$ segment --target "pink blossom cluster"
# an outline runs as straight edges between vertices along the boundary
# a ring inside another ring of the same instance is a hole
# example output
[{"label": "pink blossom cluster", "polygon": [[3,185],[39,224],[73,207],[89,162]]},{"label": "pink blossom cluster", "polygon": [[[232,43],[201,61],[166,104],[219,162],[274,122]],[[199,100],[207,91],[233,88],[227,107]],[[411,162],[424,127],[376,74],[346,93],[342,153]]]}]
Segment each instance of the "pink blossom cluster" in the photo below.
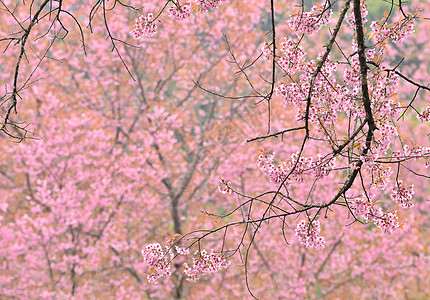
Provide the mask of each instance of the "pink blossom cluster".
[{"label": "pink blossom cluster", "polygon": [[[321,155],[318,155],[316,161],[311,157],[300,157],[298,152],[292,154],[290,159],[275,166],[274,161],[275,152],[270,154],[265,151],[261,151],[257,158],[257,163],[260,170],[274,183],[280,183],[285,181],[285,184],[290,184],[294,182],[300,183],[304,181],[304,177],[305,175],[317,178],[323,178],[329,175],[330,172],[334,169],[335,163],[335,158],[324,160]],[[289,174],[288,180],[285,180]],[[290,173],[294,168],[294,172]]]},{"label": "pink blossom cluster", "polygon": [[381,216],[378,216],[373,219],[374,223],[378,228],[382,230],[382,232],[386,234],[390,234],[398,230],[401,226],[399,222],[398,223],[398,218],[397,211],[390,211]]},{"label": "pink blossom cluster", "polygon": [[[337,119],[337,112],[347,109],[352,105],[350,99],[345,97],[344,91],[334,78],[333,73],[337,68],[337,63],[327,60],[321,69],[321,73],[316,76],[313,90],[311,94],[311,105],[309,111],[309,122],[317,126],[321,124],[329,126]],[[306,110],[306,100],[309,94],[310,84],[312,77],[312,73],[315,69],[315,62],[295,64],[297,63],[287,59],[279,64],[291,75],[297,71],[304,71],[300,74],[298,82],[292,82],[289,84],[280,81],[275,89],[275,94],[283,98],[285,104],[293,104],[296,109],[296,119],[299,121],[304,121]],[[298,51],[296,58],[301,60],[301,55]]]},{"label": "pink blossom cluster", "polygon": [[224,4],[226,4],[230,2],[230,0],[198,0],[196,1],[197,11],[199,11],[205,13],[207,13],[212,10],[218,9],[219,5]]},{"label": "pink blossom cluster", "polygon": [[[330,56],[328,56],[322,67],[321,72],[322,73],[326,76],[332,76],[332,73],[336,71],[337,71],[337,62],[332,61],[330,58]],[[323,57],[323,53],[319,53],[317,59],[317,60],[321,60]],[[327,81],[326,82],[327,84]]]},{"label": "pink blossom cluster", "polygon": [[299,45],[290,38],[284,38],[280,50],[285,55],[281,58],[279,63],[282,69],[289,74],[293,74],[297,72],[300,68],[304,61],[305,53],[303,50],[302,46]]},{"label": "pink blossom cluster", "polygon": [[391,199],[402,207],[405,208],[411,208],[415,205],[414,204],[411,200],[414,193],[414,188],[413,190],[414,185],[406,186],[404,185],[402,180],[397,180],[396,183],[395,187],[392,188]]},{"label": "pink blossom cluster", "polygon": [[385,43],[389,38],[395,43],[402,43],[408,35],[414,33],[415,22],[415,18],[411,17],[401,19],[399,22],[397,22],[390,24],[383,19],[379,22],[374,21],[370,26],[371,27],[373,36],[375,37],[378,43]]},{"label": "pink blossom cluster", "polygon": [[178,254],[183,255],[188,255],[189,253],[189,249],[185,247],[175,246],[175,249]]},{"label": "pink blossom cluster", "polygon": [[[141,251],[144,263],[150,270],[150,274],[147,274],[148,283],[157,284],[159,279],[164,276],[169,276],[172,274],[171,267],[171,261],[175,256],[170,246],[166,246],[164,250],[159,243],[153,243],[148,245]],[[204,248],[202,251],[198,251],[194,254],[199,257],[193,259],[193,265],[190,267],[187,263],[183,263],[185,268],[184,273],[188,276],[187,280],[195,282],[203,275],[214,273],[227,268],[230,264],[222,253],[216,252],[212,249],[210,255]],[[175,246],[177,254],[185,256],[189,254],[189,249],[185,247]]]},{"label": "pink blossom cluster", "polygon": [[353,213],[356,218],[361,218],[368,222],[373,221],[376,226],[380,229],[386,234],[390,234],[396,231],[400,226],[398,221],[397,211],[392,211],[384,213],[381,207],[376,207],[372,201],[373,195],[368,195],[367,198],[364,194],[363,197],[359,197],[349,201],[349,207]]},{"label": "pink blossom cluster", "polygon": [[[356,99],[360,92],[358,85],[360,81],[359,64],[358,55],[354,55],[350,60],[351,67],[345,69],[343,75],[344,81],[347,86],[351,87],[351,89],[345,89],[346,94],[349,95],[349,96],[351,100]],[[358,110],[355,114],[359,113],[359,111]]]},{"label": "pink blossom cluster", "polygon": [[[195,4],[188,2],[181,6],[180,7],[179,2],[175,3],[167,9],[169,17],[178,20],[182,20],[190,18],[194,9],[200,12],[207,13],[212,10],[217,9],[221,4],[225,4],[230,2],[230,0],[196,0]],[[135,22],[135,28],[129,32],[135,39],[139,39],[143,37],[152,37],[158,33],[157,28],[158,30],[157,22],[161,24],[160,20],[155,21],[152,13],[148,13],[148,16],[141,15]]]},{"label": "pink blossom cluster", "polygon": [[[306,97],[305,93],[297,83],[293,82],[289,84],[283,82],[279,82],[275,90],[275,94],[280,97],[284,99],[285,104],[293,104],[298,112],[304,111],[305,107],[305,103]],[[300,113],[296,114],[296,119],[302,118]],[[286,64],[281,67],[285,68]]]},{"label": "pink blossom cluster", "polygon": [[363,196],[364,197],[360,197],[350,200],[349,201],[349,207],[352,211],[355,217],[364,219],[367,223],[373,220],[375,216],[378,216],[383,215],[383,210],[379,207],[375,207],[370,198],[368,199],[367,197]]},{"label": "pink blossom cluster", "polygon": [[372,86],[372,91],[374,96],[378,98],[386,98],[391,97],[398,92],[398,86],[400,79],[398,75],[393,72],[388,73],[387,75],[382,66],[376,73],[371,73],[371,80],[375,83]]},{"label": "pink blossom cluster", "polygon": [[393,140],[399,135],[397,130],[393,125],[388,122],[386,122],[381,124],[377,127],[379,128],[378,134],[380,134],[376,137],[376,141],[377,145],[375,150],[382,154],[385,154]]},{"label": "pink blossom cluster", "polygon": [[426,162],[425,163],[425,168],[430,167],[430,147],[425,148],[418,145],[413,146],[415,147],[410,148],[408,145],[404,145],[403,147],[403,151],[397,151],[393,152],[392,157],[393,157],[395,161],[399,161],[413,157],[415,160],[419,158],[424,158]]},{"label": "pink blossom cluster", "polygon": [[[418,145],[414,145],[411,149],[409,146],[405,145],[404,148],[405,153],[409,153],[409,156],[412,156],[414,160],[416,160],[422,157],[423,157],[427,160],[429,160],[430,158],[430,147],[425,148]],[[426,162],[426,167],[428,167],[428,162]]]},{"label": "pink blossom cluster", "polygon": [[424,123],[430,123],[430,106],[428,106],[421,112],[423,113],[418,114],[417,117],[419,121],[419,122]]},{"label": "pink blossom cluster", "polygon": [[[353,97],[357,96],[359,94],[360,90],[358,87],[360,86],[361,79],[360,74],[360,65],[359,61],[358,54],[354,54],[356,55],[353,55],[349,62],[349,67],[345,68],[343,76],[344,81],[347,86],[353,87],[352,93],[350,93]],[[357,42],[353,39],[351,47],[353,52],[356,52],[358,48],[357,46]],[[370,73],[369,71],[368,74]]]},{"label": "pink blossom cluster", "polygon": [[[366,55],[367,60],[371,60],[375,59],[376,55],[376,48],[369,48],[371,49],[366,49],[365,53]],[[355,40],[354,42],[356,43]]]},{"label": "pink blossom cluster", "polygon": [[[285,38],[282,44],[281,50],[284,54],[279,60],[279,64],[289,76],[295,75],[299,72],[298,78],[289,82],[279,81],[275,89],[275,94],[283,99],[286,104],[296,106],[296,120],[304,122],[307,106],[307,98],[311,96],[308,117],[310,123],[315,125],[324,137],[322,126],[331,126],[338,118],[338,113],[347,113],[354,117],[365,117],[366,113],[360,102],[360,88],[361,84],[360,65],[357,54],[352,56],[348,66],[344,67],[344,85],[340,84],[334,73],[338,68],[339,64],[328,57],[317,76],[312,78],[313,73],[316,67],[316,62],[312,60],[309,62],[305,60],[305,51],[292,40]],[[383,70],[372,73],[368,69],[369,87],[372,98],[372,110],[376,114],[394,117],[401,113],[401,106],[396,99],[399,77],[392,72],[387,76],[383,75]],[[376,55],[376,48],[367,49],[367,54],[370,59]],[[357,44],[353,41],[352,48],[353,53],[357,51]],[[309,94],[311,81],[314,81],[313,91]],[[318,59],[322,57],[321,52]],[[384,147],[388,148],[386,142]]]},{"label": "pink blossom cluster", "polygon": [[391,167],[384,166],[381,164],[377,164],[377,170],[373,171],[371,174],[372,180],[371,187],[375,189],[383,190],[387,187],[389,182],[390,182],[390,176],[392,173]]},{"label": "pink blossom cluster", "polygon": [[272,60],[273,56],[273,54],[271,50],[267,41],[266,40],[261,48],[262,54],[264,59],[269,62]]},{"label": "pink blossom cluster", "polygon": [[317,250],[323,249],[325,246],[325,242],[324,237],[320,236],[319,234],[321,230],[320,223],[318,220],[310,221],[311,220],[302,219],[297,225],[295,232],[295,234],[298,238],[301,243],[307,248]]},{"label": "pink blossom cluster", "polygon": [[328,22],[333,13],[334,12],[330,9],[320,5],[316,5],[311,8],[311,11],[307,12],[303,12],[299,11],[299,12],[295,14],[290,16],[288,23],[291,29],[301,32],[305,34],[311,34],[315,32],[320,30],[322,26],[325,26]]},{"label": "pink blossom cluster", "polygon": [[397,151],[393,152],[392,157],[393,157],[395,161],[401,161],[401,160],[409,158],[410,155],[411,157],[412,152],[409,146],[408,145],[404,145],[403,147],[403,151]]},{"label": "pink blossom cluster", "polygon": [[370,173],[377,170],[377,167],[374,166],[377,164],[376,161],[378,159],[379,155],[379,153],[371,151],[368,152],[368,153],[364,155],[364,154],[360,156],[360,159],[363,163],[365,167],[366,165],[369,169],[369,171]]},{"label": "pink blossom cluster", "polygon": [[387,75],[382,67],[376,72],[369,74],[369,80],[373,83],[369,87],[372,97],[372,109],[376,115],[380,115],[389,116],[395,118],[402,112],[401,106],[397,99],[398,87],[400,79],[398,75],[392,72]]},{"label": "pink blossom cluster", "polygon": [[187,280],[192,282],[196,282],[200,277],[200,276],[218,272],[223,269],[227,269],[231,262],[227,262],[224,255],[222,253],[218,253],[212,250],[210,254],[204,249],[202,251],[198,251],[194,254],[199,256],[197,258],[193,258],[193,264],[191,267],[186,263],[184,263],[185,268],[184,273],[188,276]]},{"label": "pink blossom cluster", "polygon": [[190,18],[192,14],[191,2],[188,2],[181,6],[177,5],[170,6],[168,9],[169,14],[169,18],[170,17],[177,20],[181,20]]},{"label": "pink blossom cluster", "polygon": [[[381,67],[372,72],[369,70],[367,71],[369,92],[371,96],[372,102],[371,104],[373,113],[380,116],[394,117],[394,118],[400,115],[402,111],[402,107],[397,98],[398,88],[400,79],[398,75],[393,72],[387,74],[386,70]],[[365,116],[365,112],[361,104],[357,103],[357,99],[360,99],[360,83],[361,79],[360,74],[360,65],[357,53],[349,59],[349,65],[344,70],[343,77],[345,84],[341,91],[349,109],[350,109],[353,116],[358,115],[363,117]],[[366,50],[366,56],[368,60],[375,59],[377,54],[377,48],[371,48]],[[353,39],[352,44],[352,51],[357,52],[357,44]]]},{"label": "pink blossom cluster", "polygon": [[135,27],[134,29],[130,31],[130,33],[135,39],[139,39],[145,36],[147,37],[151,37],[157,34],[158,32],[158,28],[157,24],[153,21],[153,15],[152,13],[148,13],[146,17],[143,15],[139,17],[139,18],[135,20]]},{"label": "pink blossom cluster", "polygon": [[220,182],[218,186],[218,190],[223,194],[232,194],[231,182],[230,181],[226,181],[222,178],[220,178]]},{"label": "pink blossom cluster", "polygon": [[[360,3],[361,15],[362,19],[362,23],[364,24],[368,21],[367,20],[366,18],[368,14],[367,7],[368,7],[366,4],[362,3]],[[354,11],[350,12],[352,13],[349,13],[346,19],[347,22],[349,26],[351,26],[355,31],[355,18]]]},{"label": "pink blossom cluster", "polygon": [[158,284],[158,279],[164,276],[170,276],[171,272],[170,261],[168,255],[168,246],[164,251],[159,243],[153,243],[145,246],[141,252],[143,259],[144,263],[150,268],[150,274],[147,274],[147,278],[149,283]]},{"label": "pink blossom cluster", "polygon": [[321,154],[317,154],[317,160],[313,163],[311,163],[310,168],[312,169],[311,176],[312,176],[319,179],[323,178],[329,175],[330,172],[335,168],[335,164],[336,158],[331,159],[325,162]]},{"label": "pink blossom cluster", "polygon": [[130,32],[132,36],[136,39],[139,39],[144,36],[149,37],[151,37],[157,34],[157,29],[158,27],[155,20],[153,18],[153,14],[149,12],[147,16],[142,15],[139,18],[135,20],[135,28],[131,31]]},{"label": "pink blossom cluster", "polygon": [[392,174],[391,167],[384,166],[382,163],[377,162],[377,160],[380,156],[380,152],[377,152],[377,147],[372,147],[370,152],[365,155],[360,156],[360,160],[363,162],[363,168],[365,172],[369,174],[372,180],[371,185],[372,188],[381,190],[385,190],[385,189],[390,181],[390,175]]},{"label": "pink blossom cluster", "polygon": [[430,167],[430,147],[424,148],[419,146],[419,147],[422,151],[421,150],[422,156],[423,158],[424,156],[425,162],[425,166],[426,168]]}]

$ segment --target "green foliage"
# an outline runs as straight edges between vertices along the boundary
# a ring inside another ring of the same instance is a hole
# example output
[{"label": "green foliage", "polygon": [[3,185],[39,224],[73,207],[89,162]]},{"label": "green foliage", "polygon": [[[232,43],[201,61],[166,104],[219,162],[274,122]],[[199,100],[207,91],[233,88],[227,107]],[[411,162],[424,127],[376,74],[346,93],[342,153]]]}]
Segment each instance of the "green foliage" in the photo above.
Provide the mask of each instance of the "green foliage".
[{"label": "green foliage", "polygon": [[[374,21],[379,20],[384,16],[384,12],[385,10],[388,14],[390,12],[392,5],[393,4],[389,1],[379,0],[367,0],[366,3],[368,7],[368,13],[369,13],[367,18],[370,22]],[[395,11],[395,5],[392,10]]]}]

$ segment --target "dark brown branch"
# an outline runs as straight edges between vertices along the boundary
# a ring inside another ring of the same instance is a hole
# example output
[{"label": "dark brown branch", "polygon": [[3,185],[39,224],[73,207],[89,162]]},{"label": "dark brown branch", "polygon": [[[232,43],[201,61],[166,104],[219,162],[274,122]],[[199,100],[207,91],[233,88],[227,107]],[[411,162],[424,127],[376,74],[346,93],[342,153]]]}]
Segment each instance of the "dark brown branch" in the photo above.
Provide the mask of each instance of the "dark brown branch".
[{"label": "dark brown branch", "polygon": [[263,136],[257,137],[247,140],[247,142],[252,142],[257,140],[264,139],[271,137],[278,137],[279,135],[283,136],[283,134],[288,132],[293,131],[305,129],[305,127],[303,126],[294,128],[287,129],[282,131],[267,135]]},{"label": "dark brown branch", "polygon": [[16,107],[17,103],[17,99],[19,91],[18,84],[19,69],[21,64],[22,59],[25,53],[25,46],[31,31],[33,27],[37,22],[40,14],[48,3],[51,1],[49,0],[45,0],[41,5],[31,20],[27,28],[23,29],[24,33],[20,40],[21,44],[20,53],[15,67],[12,94],[10,98],[11,99],[11,103],[9,107],[6,112],[3,123],[0,130],[7,131],[6,126],[9,121],[10,115],[13,110],[16,115],[17,111]]}]

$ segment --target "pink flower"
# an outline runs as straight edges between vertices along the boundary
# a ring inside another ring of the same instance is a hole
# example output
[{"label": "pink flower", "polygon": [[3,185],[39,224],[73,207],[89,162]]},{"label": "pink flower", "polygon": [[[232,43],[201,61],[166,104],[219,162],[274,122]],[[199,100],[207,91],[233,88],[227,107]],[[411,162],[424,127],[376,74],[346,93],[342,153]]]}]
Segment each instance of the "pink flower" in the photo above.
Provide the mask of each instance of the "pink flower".
[{"label": "pink flower", "polygon": [[325,26],[328,22],[333,13],[332,9],[325,9],[325,5],[320,5],[318,6],[313,6],[310,12],[299,12],[291,16],[288,22],[291,29],[301,32],[305,34],[311,34],[315,32],[320,30],[322,26]]},{"label": "pink flower", "polygon": [[207,13],[212,10],[218,9],[218,6],[221,4],[226,4],[230,2],[230,0],[197,0],[196,3],[197,6],[197,10],[203,12],[203,13]]},{"label": "pink flower", "polygon": [[398,220],[397,212],[395,211],[384,213],[382,208],[375,206],[372,200],[373,195],[369,195],[370,198],[368,200],[364,195],[349,202],[349,206],[353,213],[356,218],[363,218],[367,222],[373,221],[376,226],[380,229],[386,234],[390,234],[396,231],[401,226],[397,220]]},{"label": "pink flower", "polygon": [[402,180],[398,180],[396,183],[396,186],[392,188],[391,199],[404,208],[412,208],[414,205],[411,201],[414,191],[413,189],[414,185],[406,186],[404,186]]},{"label": "pink flower", "polygon": [[[131,31],[130,32],[132,36],[136,39],[140,39],[142,36],[151,37],[157,34],[157,25],[153,19],[153,15],[152,13],[148,13],[146,17],[142,15],[135,21],[135,28]],[[162,21],[157,21],[160,22]]]},{"label": "pink flower", "polygon": [[187,280],[192,282],[196,282],[200,277],[200,276],[217,272],[228,267],[231,263],[226,261],[225,256],[221,253],[214,252],[212,249],[209,255],[205,249],[199,252],[198,251],[194,254],[199,256],[197,258],[193,258],[193,264],[191,267],[185,263],[185,269],[184,273],[188,276]]},{"label": "pink flower", "polygon": [[220,178],[220,184],[218,186],[218,190],[223,194],[227,194],[225,193],[232,194],[231,183],[230,181],[225,181],[224,179]]},{"label": "pink flower", "polygon": [[149,283],[158,284],[158,279],[164,276],[171,276],[170,263],[169,259],[167,256],[167,248],[165,252],[159,243],[153,243],[146,246],[141,252],[143,259],[144,263],[150,268],[150,274],[147,274],[147,278]]},{"label": "pink flower", "polygon": [[392,211],[394,212],[389,212],[384,215],[381,217],[375,218],[374,221],[375,225],[379,228],[386,234],[390,234],[396,231],[397,231],[397,229],[401,227],[401,226],[397,220],[398,220],[397,211]]},{"label": "pink flower", "polygon": [[422,113],[417,115],[419,122],[424,123],[430,123],[430,106],[427,106]]},{"label": "pink flower", "polygon": [[169,16],[170,17],[177,20],[181,20],[190,18],[192,13],[191,4],[192,3],[188,2],[187,3],[180,7],[179,7],[175,5],[171,6],[168,8]]},{"label": "pink flower", "polygon": [[[362,21],[363,24],[367,22],[366,16],[368,15],[367,7],[368,6],[362,3],[360,5]],[[346,19],[347,23],[355,30],[355,19],[354,12],[350,12],[352,13],[349,13]]]},{"label": "pink flower", "polygon": [[273,54],[267,41],[266,40],[261,48],[262,54],[265,60],[270,62],[273,57]]},{"label": "pink flower", "polygon": [[189,253],[189,249],[184,247],[175,246],[176,252],[181,255],[188,255]]},{"label": "pink flower", "polygon": [[[275,166],[274,161],[274,152],[270,154],[265,150],[261,150],[257,157],[258,166],[263,173],[274,183],[279,183],[283,182],[287,185],[293,183],[300,183],[304,181],[306,175],[315,178],[323,178],[329,175],[329,173],[334,169],[335,163],[335,158],[323,160],[322,156],[318,155],[316,161],[311,157],[302,157],[298,158],[299,153],[293,153],[290,159]],[[289,173],[290,175],[289,180],[284,181]],[[295,170],[290,174],[293,169]]]},{"label": "pink flower", "polygon": [[394,43],[400,43],[404,41],[406,37],[414,32],[415,22],[415,17],[407,17],[402,19],[396,22],[389,24],[384,18],[379,22],[374,21],[370,26],[372,30],[372,33],[375,37],[378,43],[384,42],[390,38]]},{"label": "pink flower", "polygon": [[321,231],[320,222],[317,220],[310,222],[310,220],[302,219],[297,226],[295,235],[296,235],[301,243],[307,248],[317,250],[322,250],[325,246],[325,242],[324,237],[318,235]]},{"label": "pink flower", "polygon": [[368,222],[372,221],[375,217],[378,217],[383,215],[383,210],[379,207],[375,207],[372,201],[372,195],[369,195],[371,199],[367,199],[364,194],[363,197],[359,197],[349,201],[349,206],[353,213],[356,218],[361,218]]},{"label": "pink flower", "polygon": [[300,70],[300,68],[304,62],[306,53],[303,50],[302,46],[299,45],[291,39],[284,38],[281,47],[281,51],[284,55],[280,61],[280,66],[288,73],[293,74]]}]

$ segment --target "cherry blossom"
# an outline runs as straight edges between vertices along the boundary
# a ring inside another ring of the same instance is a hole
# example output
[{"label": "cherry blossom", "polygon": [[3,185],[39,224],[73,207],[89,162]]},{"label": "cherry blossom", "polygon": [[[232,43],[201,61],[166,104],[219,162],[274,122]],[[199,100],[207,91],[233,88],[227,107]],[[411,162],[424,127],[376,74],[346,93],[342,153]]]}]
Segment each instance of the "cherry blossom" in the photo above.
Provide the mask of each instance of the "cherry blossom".
[{"label": "cherry blossom", "polygon": [[301,243],[307,248],[317,250],[322,250],[325,246],[325,242],[324,237],[320,236],[319,234],[321,230],[320,223],[318,220],[311,221],[306,219],[302,219],[297,225],[295,233]]},{"label": "cherry blossom", "polygon": [[179,6],[173,5],[168,8],[169,16],[170,17],[177,20],[181,20],[190,18],[192,14],[191,3],[192,2],[188,2],[181,6]]},{"label": "cherry blossom", "polygon": [[301,32],[305,34],[310,34],[314,33],[318,31],[327,24],[329,20],[333,13],[331,8],[328,8],[322,5],[314,5],[309,12],[300,12],[300,11],[295,14],[290,16],[290,19],[288,23],[291,29]]},{"label": "cherry blossom", "polygon": [[412,16],[408,16],[401,19],[397,22],[390,24],[383,19],[379,22],[374,21],[370,26],[372,30],[373,35],[376,39],[378,43],[383,43],[390,39],[395,43],[402,43],[406,37],[414,33],[415,19],[416,15]]},{"label": "cherry blossom", "polygon": [[149,37],[151,37],[157,34],[157,27],[158,29],[157,23],[158,22],[153,19],[153,14],[148,12],[147,16],[140,16],[135,22],[135,28],[131,31],[130,32],[132,36],[136,39],[139,39],[144,36]]},{"label": "cherry blossom", "polygon": [[220,193],[225,194],[232,194],[231,182],[229,181],[225,181],[224,179],[220,178],[220,182],[218,186],[218,189]]},{"label": "cherry blossom", "polygon": [[397,182],[396,180],[396,186],[392,188],[391,199],[400,205],[401,207],[406,208],[411,208],[415,205],[411,202],[412,196],[413,198],[414,191],[413,189],[414,185],[406,186],[404,185],[402,180],[398,180]]},{"label": "cherry blossom", "polygon": [[167,254],[168,252],[168,248],[164,251],[159,243],[155,243],[151,244],[148,244],[141,252],[144,262],[148,267],[151,273],[147,275],[148,283],[158,283],[159,278],[171,275],[171,270],[169,258]]},{"label": "cherry blossom", "polygon": [[417,115],[419,122],[424,123],[430,123],[430,106],[427,106],[422,112]]},{"label": "cherry blossom", "polygon": [[263,56],[266,61],[271,61],[273,56],[273,54],[271,50],[267,41],[266,40],[263,44],[263,46],[261,48],[262,54]]},{"label": "cherry blossom", "polygon": [[213,273],[218,272],[224,269],[227,269],[230,264],[231,263],[226,261],[224,255],[220,253],[218,253],[213,250],[209,253],[204,249],[195,253],[198,258],[193,258],[193,263],[191,267],[187,263],[183,263],[185,268],[184,273],[188,276],[187,280],[192,282],[196,282],[201,276]]}]

